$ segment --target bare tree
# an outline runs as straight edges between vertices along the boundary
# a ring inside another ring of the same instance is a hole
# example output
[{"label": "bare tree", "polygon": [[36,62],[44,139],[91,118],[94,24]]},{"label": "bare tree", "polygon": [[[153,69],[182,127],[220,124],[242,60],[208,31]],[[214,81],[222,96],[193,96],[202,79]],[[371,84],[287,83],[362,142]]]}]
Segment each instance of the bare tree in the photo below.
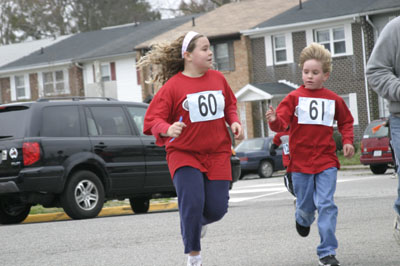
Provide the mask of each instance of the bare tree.
[{"label": "bare tree", "polygon": [[144,0],[120,0],[116,1],[112,0],[0,0],[0,44],[8,44],[18,42],[29,39],[39,39],[79,32],[97,30],[103,27],[143,21],[160,19],[162,15],[157,11],[152,11],[149,3]]},{"label": "bare tree", "polygon": [[233,0],[193,0],[187,1],[181,0],[181,2],[179,6],[179,11],[186,15],[196,13],[202,13],[210,11],[225,4],[235,1]]}]

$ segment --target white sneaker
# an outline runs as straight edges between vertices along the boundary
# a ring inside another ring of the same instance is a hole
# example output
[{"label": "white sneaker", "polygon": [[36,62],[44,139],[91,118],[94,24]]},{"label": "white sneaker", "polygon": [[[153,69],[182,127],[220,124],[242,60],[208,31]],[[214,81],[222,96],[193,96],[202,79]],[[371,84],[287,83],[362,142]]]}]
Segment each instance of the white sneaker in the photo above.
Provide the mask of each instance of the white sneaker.
[{"label": "white sneaker", "polygon": [[207,230],[207,225],[203,225],[201,231],[201,238],[204,238],[206,234]]},{"label": "white sneaker", "polygon": [[394,227],[394,236],[398,244],[400,245],[400,215],[397,214],[395,218]]},{"label": "white sneaker", "polygon": [[202,266],[202,262],[201,257],[200,255],[196,256],[188,256],[187,266]]}]

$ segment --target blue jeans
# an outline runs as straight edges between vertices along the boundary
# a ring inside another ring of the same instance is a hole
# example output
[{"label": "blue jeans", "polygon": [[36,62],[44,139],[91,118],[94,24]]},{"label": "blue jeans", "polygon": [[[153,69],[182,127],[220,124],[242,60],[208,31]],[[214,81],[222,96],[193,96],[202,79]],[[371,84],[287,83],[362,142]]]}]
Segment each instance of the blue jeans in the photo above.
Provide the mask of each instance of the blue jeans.
[{"label": "blue jeans", "polygon": [[[399,163],[400,153],[400,118],[395,116],[391,115],[389,119],[390,119],[390,125],[391,139],[392,145],[395,155],[397,162],[394,162],[399,166],[398,161]],[[400,178],[398,182],[397,193],[397,198],[395,202],[394,207],[395,211],[400,215]],[[399,171],[397,173],[399,177],[400,175],[400,169],[398,166],[397,170]]]},{"label": "blue jeans", "polygon": [[184,246],[184,252],[188,253],[192,251],[201,251],[200,240],[201,230],[202,226],[219,220],[227,213],[229,197],[229,189],[230,181],[222,180],[209,180],[200,170],[190,167],[181,167],[175,172],[173,181],[178,197],[178,203],[181,225],[181,230]]},{"label": "blue jeans", "polygon": [[320,237],[320,243],[317,248],[317,253],[320,258],[330,255],[336,255],[336,251],[338,244],[335,234],[338,213],[338,209],[334,202],[334,195],[336,188],[337,172],[337,168],[333,167],[316,174],[306,174],[295,172],[292,173],[292,178],[295,195],[297,196],[295,217],[297,222],[301,225],[307,227],[311,226],[315,219],[315,210],[318,210],[318,226]]}]

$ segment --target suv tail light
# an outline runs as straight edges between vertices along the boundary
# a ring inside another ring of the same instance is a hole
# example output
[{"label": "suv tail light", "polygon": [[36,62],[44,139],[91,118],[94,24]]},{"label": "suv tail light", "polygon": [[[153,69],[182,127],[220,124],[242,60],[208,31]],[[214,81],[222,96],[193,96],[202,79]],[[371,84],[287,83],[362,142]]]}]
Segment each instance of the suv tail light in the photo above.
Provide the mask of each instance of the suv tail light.
[{"label": "suv tail light", "polygon": [[25,166],[31,165],[32,164],[36,162],[40,159],[40,147],[38,142],[26,142],[24,143],[23,144],[23,149],[22,147],[23,153],[23,162]]}]

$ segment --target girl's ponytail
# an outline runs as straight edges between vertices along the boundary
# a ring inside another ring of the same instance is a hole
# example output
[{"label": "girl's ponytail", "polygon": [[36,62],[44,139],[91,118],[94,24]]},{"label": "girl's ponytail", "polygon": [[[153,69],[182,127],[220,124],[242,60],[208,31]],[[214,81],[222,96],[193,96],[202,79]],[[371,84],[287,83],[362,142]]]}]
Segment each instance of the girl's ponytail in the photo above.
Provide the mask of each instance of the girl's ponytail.
[{"label": "girl's ponytail", "polygon": [[[142,67],[151,66],[152,68],[150,80],[145,81],[148,83],[153,83],[158,82],[164,84],[166,81],[179,72],[184,70],[184,60],[182,57],[182,45],[185,35],[184,35],[179,37],[179,38],[172,42],[162,42],[155,44],[151,46],[151,50],[147,52],[145,56],[141,57],[136,67]],[[198,33],[190,42],[187,47],[186,51],[191,52],[195,49],[195,41],[199,38],[204,36]]]}]

